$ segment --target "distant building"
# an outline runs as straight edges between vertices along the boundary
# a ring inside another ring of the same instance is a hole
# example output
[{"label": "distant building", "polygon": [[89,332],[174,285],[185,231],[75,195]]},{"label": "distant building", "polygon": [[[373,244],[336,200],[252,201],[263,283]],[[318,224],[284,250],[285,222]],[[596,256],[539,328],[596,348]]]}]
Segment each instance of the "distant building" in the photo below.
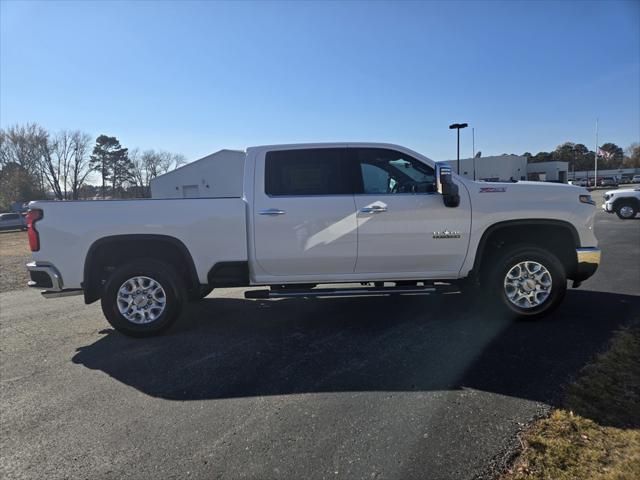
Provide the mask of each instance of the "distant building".
[{"label": "distant building", "polygon": [[528,180],[567,183],[568,177],[568,162],[558,161],[550,161],[548,162],[529,163],[527,166],[527,176]]},{"label": "distant building", "polygon": [[[494,181],[502,181],[527,180],[527,158],[523,156],[511,155],[501,155],[476,158],[470,158],[460,159],[460,175],[470,179],[474,179],[474,165],[475,167],[475,176],[476,180]],[[457,160],[448,160],[444,162],[451,165],[454,171],[457,171]]]},{"label": "distant building", "polygon": [[[527,157],[515,155],[501,155],[485,157],[460,159],[460,175],[470,179],[474,179],[474,162],[475,164],[475,180],[494,181],[513,181],[524,180],[545,181],[567,183],[568,177],[568,162],[551,162],[529,163]],[[456,171],[458,165],[456,160],[445,161]]]},{"label": "distant building", "polygon": [[242,196],[242,187],[245,152],[224,149],[187,164],[177,169],[157,177],[151,181],[151,198],[189,198],[212,197],[225,197]]}]

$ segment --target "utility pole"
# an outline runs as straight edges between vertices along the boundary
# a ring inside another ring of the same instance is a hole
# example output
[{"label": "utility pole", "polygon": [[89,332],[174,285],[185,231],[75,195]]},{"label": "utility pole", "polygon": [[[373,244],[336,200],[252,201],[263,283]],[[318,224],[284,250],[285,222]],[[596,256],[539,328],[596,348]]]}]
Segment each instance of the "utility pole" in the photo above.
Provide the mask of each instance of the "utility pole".
[{"label": "utility pole", "polygon": [[476,128],[472,127],[472,153],[473,151],[472,157],[475,157],[475,129]]},{"label": "utility pole", "polygon": [[472,127],[472,149],[473,153],[472,157],[473,169],[473,179],[475,182],[476,178],[476,169],[475,162],[476,164],[475,143],[475,129],[476,128]]},{"label": "utility pole", "polygon": [[595,140],[595,151],[594,172],[594,188],[597,187],[597,181],[598,159],[598,118],[596,118]]},{"label": "utility pole", "polygon": [[458,176],[460,173],[460,129],[462,129],[468,127],[468,123],[462,123],[460,124],[453,124],[449,126],[449,129],[456,129],[457,131],[457,170]]}]

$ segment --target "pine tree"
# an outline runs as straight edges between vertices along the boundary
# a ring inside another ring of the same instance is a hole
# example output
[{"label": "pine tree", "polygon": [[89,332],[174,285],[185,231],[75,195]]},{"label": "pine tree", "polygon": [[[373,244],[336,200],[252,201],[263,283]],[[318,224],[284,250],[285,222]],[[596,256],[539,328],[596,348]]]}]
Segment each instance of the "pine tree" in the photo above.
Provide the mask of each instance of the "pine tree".
[{"label": "pine tree", "polygon": [[117,189],[128,176],[130,169],[128,156],[126,148],[122,148],[116,137],[111,137],[104,135],[100,135],[97,139],[90,160],[90,165],[91,169],[100,173],[102,181],[102,197],[105,197],[107,179],[112,180],[112,192],[115,197]]}]

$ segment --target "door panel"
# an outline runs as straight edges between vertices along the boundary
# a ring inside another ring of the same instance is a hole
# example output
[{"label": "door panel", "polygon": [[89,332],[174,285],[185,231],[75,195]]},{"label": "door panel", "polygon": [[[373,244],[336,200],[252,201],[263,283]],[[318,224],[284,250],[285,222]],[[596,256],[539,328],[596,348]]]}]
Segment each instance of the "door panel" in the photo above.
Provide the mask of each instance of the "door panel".
[{"label": "door panel", "polygon": [[[254,217],[256,259],[265,272],[272,275],[301,275],[353,273],[357,250],[357,224],[353,196],[329,197],[299,197],[262,199],[256,206]],[[268,214],[269,208],[284,213]]]},{"label": "door panel", "polygon": [[298,149],[268,152],[265,159],[259,160],[256,165],[256,178],[265,178],[265,184],[256,184],[253,211],[255,255],[257,263],[267,275],[281,276],[353,273],[357,254],[357,220],[349,170],[346,166],[342,148]]},{"label": "door panel", "polygon": [[461,202],[458,208],[449,208],[444,206],[441,195],[435,193],[435,173],[434,168],[404,153],[389,149],[355,148],[348,153],[360,167],[361,183],[361,193],[355,196],[358,225],[358,255],[355,272],[389,274],[397,273],[420,272],[424,278],[451,277],[457,274],[465,259],[469,240],[471,213],[468,196],[461,190]]},{"label": "door panel", "polygon": [[[388,195],[357,195],[355,199],[358,223],[358,256],[356,266],[356,273],[381,273],[428,272],[434,277],[458,272],[462,265],[467,251],[470,227],[470,214],[468,198],[464,194],[459,207],[455,208],[444,207],[440,194],[390,194]],[[459,238],[434,238],[434,232],[452,231],[449,236],[454,236],[459,233]],[[367,212],[368,207],[381,211]]]}]

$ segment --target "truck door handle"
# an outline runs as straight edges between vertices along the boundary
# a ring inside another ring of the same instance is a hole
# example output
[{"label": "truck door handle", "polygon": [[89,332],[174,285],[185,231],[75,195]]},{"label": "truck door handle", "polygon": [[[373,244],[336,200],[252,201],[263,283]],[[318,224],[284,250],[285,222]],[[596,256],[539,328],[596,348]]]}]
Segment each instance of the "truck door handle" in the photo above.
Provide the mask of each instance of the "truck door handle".
[{"label": "truck door handle", "polygon": [[387,206],[374,205],[370,207],[364,207],[360,209],[361,214],[362,213],[379,213],[386,212],[387,210]]},{"label": "truck door handle", "polygon": [[258,212],[261,215],[276,216],[285,214],[285,211],[279,209],[273,208],[268,209],[262,210]]}]

